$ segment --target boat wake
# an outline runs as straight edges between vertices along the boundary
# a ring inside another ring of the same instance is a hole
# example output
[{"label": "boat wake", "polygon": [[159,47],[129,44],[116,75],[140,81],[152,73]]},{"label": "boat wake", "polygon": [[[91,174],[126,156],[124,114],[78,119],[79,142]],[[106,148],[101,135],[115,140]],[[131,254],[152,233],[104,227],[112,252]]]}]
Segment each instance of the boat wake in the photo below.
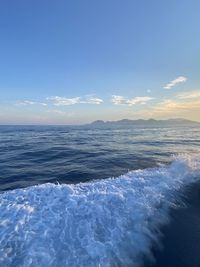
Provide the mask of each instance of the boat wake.
[{"label": "boat wake", "polygon": [[172,206],[180,205],[181,193],[186,186],[198,180],[200,172],[200,158],[178,157],[170,165],[154,168],[129,172],[117,178],[112,178],[73,185],[65,185],[45,184],[6,192],[0,195],[0,266],[36,266],[49,267],[76,266],[93,267],[100,266],[104,267],[115,266],[141,266],[144,256],[151,256],[151,245],[159,241],[159,230],[161,226],[169,221],[169,211]]}]

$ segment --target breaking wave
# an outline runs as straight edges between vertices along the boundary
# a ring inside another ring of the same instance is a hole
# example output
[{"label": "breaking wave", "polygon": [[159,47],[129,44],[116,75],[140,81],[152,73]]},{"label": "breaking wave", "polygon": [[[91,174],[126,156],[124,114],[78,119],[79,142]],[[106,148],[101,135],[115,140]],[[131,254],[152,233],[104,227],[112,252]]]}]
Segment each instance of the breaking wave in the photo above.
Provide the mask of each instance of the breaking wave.
[{"label": "breaking wave", "polygon": [[180,204],[181,192],[186,186],[198,180],[200,172],[200,158],[178,157],[168,166],[162,166],[155,168],[133,171],[116,178],[112,178],[73,185],[65,185],[45,184],[6,192],[0,195],[0,266],[36,266],[49,267],[76,266],[93,267],[100,266],[104,267],[115,266],[140,266],[145,255],[151,257],[151,248],[153,243],[158,242],[160,226],[168,222],[170,207]]}]

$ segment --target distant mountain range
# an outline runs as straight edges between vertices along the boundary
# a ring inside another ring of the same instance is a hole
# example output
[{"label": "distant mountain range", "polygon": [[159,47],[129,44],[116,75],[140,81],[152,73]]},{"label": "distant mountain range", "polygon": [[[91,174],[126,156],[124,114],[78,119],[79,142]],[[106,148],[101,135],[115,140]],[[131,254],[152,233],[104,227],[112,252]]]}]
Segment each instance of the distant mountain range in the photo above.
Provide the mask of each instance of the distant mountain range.
[{"label": "distant mountain range", "polygon": [[109,121],[97,120],[91,123],[90,125],[97,126],[103,126],[110,125],[108,126],[127,125],[151,125],[166,126],[170,125],[175,126],[190,126],[200,125],[200,123],[198,122],[180,118],[175,119],[160,120],[152,119],[148,119],[146,120],[142,119],[132,120],[128,119],[124,119],[116,121]]}]

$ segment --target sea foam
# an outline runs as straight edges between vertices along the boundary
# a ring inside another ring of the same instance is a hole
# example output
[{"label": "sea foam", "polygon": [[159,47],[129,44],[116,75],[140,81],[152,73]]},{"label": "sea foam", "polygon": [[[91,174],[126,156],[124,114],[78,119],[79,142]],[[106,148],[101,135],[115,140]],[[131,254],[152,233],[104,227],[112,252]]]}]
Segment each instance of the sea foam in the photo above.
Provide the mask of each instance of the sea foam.
[{"label": "sea foam", "polygon": [[183,157],[175,159],[169,166],[163,166],[149,169],[132,171],[116,178],[112,178],[73,185],[65,185],[45,184],[6,192],[0,195],[0,266],[26,267],[31,266],[52,267],[73,266],[93,267],[100,266],[104,267],[123,266],[140,266],[145,255],[151,257],[151,246],[160,239],[159,228],[169,220],[169,208],[180,204],[181,194],[186,186],[198,180],[200,172],[200,159]]}]

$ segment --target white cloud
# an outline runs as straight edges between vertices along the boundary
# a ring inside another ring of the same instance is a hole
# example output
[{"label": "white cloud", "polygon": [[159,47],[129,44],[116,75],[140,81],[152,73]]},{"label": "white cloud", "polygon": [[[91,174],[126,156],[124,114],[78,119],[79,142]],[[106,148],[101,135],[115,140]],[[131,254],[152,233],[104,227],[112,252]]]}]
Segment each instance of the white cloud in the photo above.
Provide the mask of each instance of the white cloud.
[{"label": "white cloud", "polygon": [[175,79],[171,81],[165,86],[164,85],[164,89],[170,89],[180,83],[183,83],[187,81],[187,78],[183,76],[180,76]]},{"label": "white cloud", "polygon": [[136,97],[129,100],[127,100],[128,104],[130,105],[141,104],[145,104],[149,101],[153,99],[152,97],[145,96],[143,97]]},{"label": "white cloud", "polygon": [[57,106],[61,106],[72,105],[80,103],[80,97],[70,98],[55,96],[52,97],[50,97],[46,99],[52,101],[53,105]]},{"label": "white cloud", "polygon": [[17,105],[38,105],[47,106],[47,104],[46,103],[38,102],[28,100],[25,100],[17,102]]},{"label": "white cloud", "polygon": [[86,101],[82,101],[82,103],[89,104],[98,104],[96,105],[103,103],[103,100],[99,98],[91,97],[92,98],[88,98]]},{"label": "white cloud", "polygon": [[113,104],[118,105],[127,104],[127,100],[122,96],[113,95],[111,101]]},{"label": "white cloud", "polygon": [[53,96],[46,99],[52,101],[53,105],[58,106],[64,106],[78,104],[99,104],[103,103],[103,100],[99,98],[93,97],[85,98],[77,97],[73,98],[69,98],[57,96]]},{"label": "white cloud", "polygon": [[111,101],[113,104],[118,105],[127,105],[132,106],[138,104],[145,104],[149,101],[153,99],[154,98],[146,96],[142,97],[137,97],[129,99],[126,98],[122,96],[119,96],[113,95]]}]

